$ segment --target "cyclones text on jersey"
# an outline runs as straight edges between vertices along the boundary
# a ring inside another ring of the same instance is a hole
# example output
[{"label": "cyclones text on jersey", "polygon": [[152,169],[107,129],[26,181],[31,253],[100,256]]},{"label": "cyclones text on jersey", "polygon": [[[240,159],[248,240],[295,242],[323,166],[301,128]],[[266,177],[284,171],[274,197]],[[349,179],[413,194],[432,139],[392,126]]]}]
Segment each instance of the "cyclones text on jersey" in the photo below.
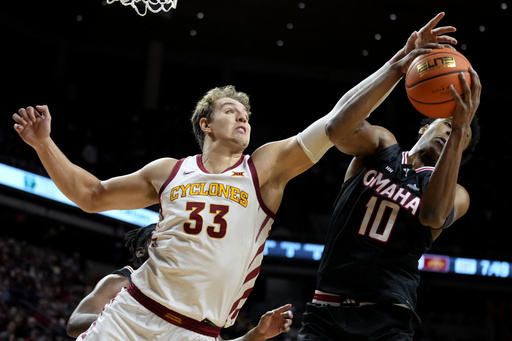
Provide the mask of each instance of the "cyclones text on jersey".
[{"label": "cyclones text on jersey", "polygon": [[170,200],[171,202],[180,197],[182,198],[188,196],[212,196],[223,197],[239,204],[244,207],[247,207],[248,197],[248,193],[236,187],[213,182],[208,184],[202,182],[200,183],[194,183],[173,187],[170,192]]}]

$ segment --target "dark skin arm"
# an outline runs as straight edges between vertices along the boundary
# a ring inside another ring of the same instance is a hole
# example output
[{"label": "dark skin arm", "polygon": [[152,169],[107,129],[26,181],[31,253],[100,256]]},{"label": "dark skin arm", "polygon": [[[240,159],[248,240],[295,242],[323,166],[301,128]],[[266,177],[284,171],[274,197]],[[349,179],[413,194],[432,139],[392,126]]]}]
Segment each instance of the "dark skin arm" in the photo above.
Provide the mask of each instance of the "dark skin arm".
[{"label": "dark skin arm", "polygon": [[107,304],[120,292],[122,288],[126,287],[130,284],[128,279],[124,276],[115,274],[111,274],[106,276],[98,282],[92,292],[83,299],[75,309],[69,319],[67,327],[67,332],[69,336],[76,337],[88,329],[92,322],[96,320],[106,304]]},{"label": "dark skin arm", "polygon": [[[449,28],[435,29],[436,25],[442,17],[442,13],[428,23],[417,35],[413,34],[408,41],[405,48],[398,52],[390,62],[390,68],[371,84],[360,91],[348,101],[346,105],[329,122],[326,128],[330,139],[340,151],[355,156],[346,173],[346,179],[350,178],[362,165],[365,158],[378,152],[385,148],[397,143],[393,134],[384,128],[372,125],[365,120],[372,110],[378,99],[405,74],[412,60],[419,54],[428,53],[431,48],[437,48],[439,42],[450,42],[447,38],[437,41],[427,38],[428,44],[410,51],[404,55],[410,46],[416,46],[418,40],[423,41],[420,37],[432,35],[435,39],[437,33],[444,33],[449,32]],[[451,91],[457,104],[453,119],[451,136],[445,148],[438,161],[435,173],[420,206],[420,220],[424,225],[439,229],[443,225],[451,210],[455,207],[454,221],[460,217],[466,212],[469,205],[469,196],[463,187],[456,183],[460,162],[460,156],[466,144],[461,144],[462,137],[467,135],[468,128],[478,106],[481,88],[477,73],[470,69],[473,84],[471,89],[465,84],[464,89],[464,97],[458,96],[452,87]],[[437,237],[440,233],[433,230],[433,238]]]},{"label": "dark skin arm", "polygon": [[[292,305],[289,304],[284,305],[271,311],[269,311],[262,315],[258,324],[258,325],[242,336],[233,340],[225,340],[228,341],[263,341],[276,336],[284,332],[288,332],[292,323],[293,313],[290,309]],[[225,341],[219,335],[219,341]]]},{"label": "dark skin arm", "polygon": [[466,213],[469,206],[469,196],[465,189],[461,186],[456,184],[461,160],[462,153],[469,143],[471,131],[470,126],[480,102],[481,86],[480,80],[476,72],[470,68],[472,83],[471,89],[468,85],[462,73],[459,75],[464,93],[463,97],[459,96],[451,84],[450,91],[457,104],[451,120],[451,131],[447,142],[436,165],[436,168],[432,175],[431,179],[423,195],[419,213],[419,217],[422,224],[436,228],[441,228],[453,208],[455,210],[454,221]]}]

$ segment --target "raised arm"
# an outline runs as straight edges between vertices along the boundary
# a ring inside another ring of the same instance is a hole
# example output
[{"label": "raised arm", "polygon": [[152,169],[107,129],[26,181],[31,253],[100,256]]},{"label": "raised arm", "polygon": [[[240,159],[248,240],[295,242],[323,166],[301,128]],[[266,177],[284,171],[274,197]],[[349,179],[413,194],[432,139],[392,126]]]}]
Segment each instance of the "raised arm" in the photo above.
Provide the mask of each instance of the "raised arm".
[{"label": "raised arm", "polygon": [[416,56],[429,52],[434,48],[442,48],[441,43],[457,44],[456,40],[445,34],[456,31],[453,26],[435,27],[444,16],[444,13],[440,13],[417,32],[413,32],[408,39],[404,47],[397,52],[377,73],[377,77],[369,77],[346,102],[334,109],[339,109],[332,116],[327,125],[327,131],[331,140],[341,151],[355,156],[373,153],[387,143],[393,143],[394,137],[388,134],[382,134],[383,130],[376,130],[365,120],[384,100],[407,71],[409,65]]},{"label": "raised arm", "polygon": [[36,108],[30,107],[20,109],[13,117],[15,123],[14,128],[27,144],[33,147],[49,175],[63,194],[85,211],[90,212],[96,212],[114,209],[132,209],[146,207],[158,202],[158,187],[170,172],[175,162],[173,159],[163,159],[155,161],[138,171],[131,174],[102,181],[82,168],[72,163],[61,151],[50,136],[51,126],[51,116],[47,106],[37,106]]},{"label": "raised arm", "polygon": [[[457,184],[457,180],[463,152],[468,145],[471,138],[471,124],[480,102],[481,86],[480,79],[474,70],[470,69],[472,84],[470,89],[463,74],[459,76],[464,92],[463,96],[459,96],[451,84],[450,91],[457,104],[451,122],[451,131],[428,185],[423,195],[419,211],[419,217],[422,224],[435,228],[446,227],[465,214],[469,206],[469,195],[463,187]],[[449,216],[453,209],[453,217]]]}]

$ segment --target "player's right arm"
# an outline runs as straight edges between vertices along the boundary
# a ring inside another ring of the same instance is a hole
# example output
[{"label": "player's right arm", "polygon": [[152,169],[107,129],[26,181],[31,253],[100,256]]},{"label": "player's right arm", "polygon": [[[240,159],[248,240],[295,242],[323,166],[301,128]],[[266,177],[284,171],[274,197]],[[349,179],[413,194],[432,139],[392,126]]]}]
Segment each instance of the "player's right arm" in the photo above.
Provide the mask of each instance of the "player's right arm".
[{"label": "player's right arm", "polygon": [[334,108],[338,111],[332,116],[326,127],[330,139],[342,152],[359,157],[372,154],[389,144],[387,133],[383,135],[384,129],[375,129],[365,120],[372,112],[388,95],[406,72],[413,59],[418,55],[430,52],[434,48],[443,48],[443,44],[457,44],[456,40],[447,34],[456,31],[453,26],[436,27],[445,14],[441,12],[432,19],[418,31],[411,34],[404,47],[397,52],[378,72],[378,77],[371,77],[370,81],[362,83],[361,87],[341,106]]},{"label": "player's right arm", "polygon": [[23,140],[35,150],[43,165],[54,182],[63,194],[85,211],[90,212],[97,212],[115,209],[134,209],[146,207],[158,202],[158,191],[176,162],[176,159],[159,159],[147,165],[140,170],[130,174],[102,181],[82,168],[72,163],[61,151],[50,136],[51,126],[51,116],[47,106],[37,106],[36,108],[30,107],[20,109],[13,117],[15,123],[14,128]]},{"label": "player's right arm", "polygon": [[129,284],[129,280],[124,276],[115,274],[111,274],[104,277],[98,282],[92,292],[85,297],[79,304],[73,312],[68,321],[67,330],[68,335],[72,337],[77,337],[82,333],[87,330],[92,323],[97,319],[99,314],[103,311],[105,305],[109,303],[121,290],[123,287],[127,287]]}]

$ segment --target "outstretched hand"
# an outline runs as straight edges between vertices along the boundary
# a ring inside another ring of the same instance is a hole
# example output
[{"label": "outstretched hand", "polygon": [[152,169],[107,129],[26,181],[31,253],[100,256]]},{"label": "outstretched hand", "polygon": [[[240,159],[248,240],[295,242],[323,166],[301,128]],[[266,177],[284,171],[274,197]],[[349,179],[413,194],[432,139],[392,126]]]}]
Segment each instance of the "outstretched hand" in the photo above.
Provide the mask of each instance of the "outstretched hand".
[{"label": "outstretched hand", "polygon": [[30,106],[26,108],[22,108],[17,111],[19,112],[12,115],[14,122],[15,120],[14,128],[26,143],[35,148],[43,141],[50,136],[51,126],[51,116],[47,105],[37,106],[34,108]]},{"label": "outstretched hand", "polygon": [[392,58],[391,62],[392,64],[396,63],[402,74],[406,73],[410,64],[418,55],[430,53],[432,49],[447,48],[452,47],[448,44],[456,45],[458,40],[446,34],[457,31],[454,26],[449,26],[435,27],[445,15],[445,13],[441,12],[432,19],[418,31],[414,31],[408,39],[405,46]]},{"label": "outstretched hand", "polygon": [[288,332],[292,323],[293,314],[291,310],[289,310],[292,306],[291,304],[287,304],[268,312],[261,316],[260,320],[256,328],[259,333],[265,336],[265,339],[271,338],[276,336],[284,332]]},{"label": "outstretched hand", "polygon": [[458,40],[446,34],[457,31],[454,26],[449,26],[435,27],[445,15],[445,13],[441,12],[432,19],[418,31],[413,32],[408,39],[404,47],[391,59],[390,63],[392,64],[400,61],[408,56],[410,56],[411,52],[416,56],[422,54],[429,53],[431,49],[450,47],[448,44],[456,45]]},{"label": "outstretched hand", "polygon": [[413,50],[413,49],[421,47],[427,44],[435,43],[438,44],[449,44],[456,45],[458,40],[446,34],[450,33],[455,32],[456,28],[452,26],[448,26],[436,27],[440,20],[445,16],[445,12],[441,12],[432,19],[424,26],[418,31],[413,32],[409,38],[405,46],[404,51],[407,54]]}]

